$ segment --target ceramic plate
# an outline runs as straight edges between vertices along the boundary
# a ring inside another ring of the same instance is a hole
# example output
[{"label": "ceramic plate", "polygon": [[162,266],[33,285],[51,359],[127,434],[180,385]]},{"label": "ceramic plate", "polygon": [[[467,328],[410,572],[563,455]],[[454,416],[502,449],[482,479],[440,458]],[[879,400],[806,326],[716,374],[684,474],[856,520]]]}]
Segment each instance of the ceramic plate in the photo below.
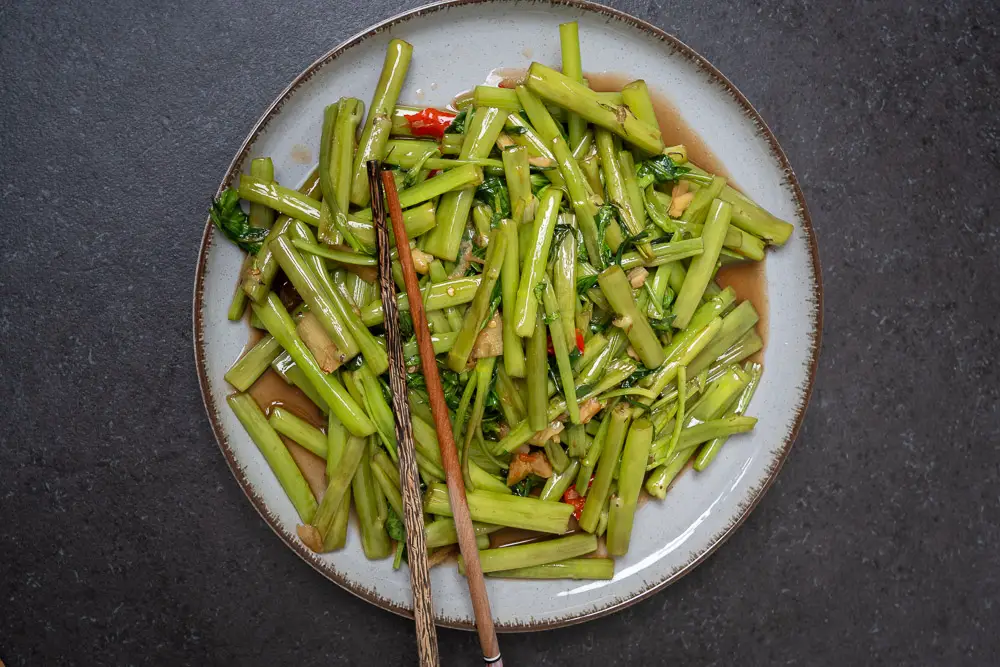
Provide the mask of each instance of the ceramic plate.
[{"label": "ceramic plate", "polygon": [[[236,155],[219,189],[229,185],[254,156],[272,156],[278,181],[296,187],[311,169],[317,156],[323,106],[345,95],[370,101],[389,39],[399,37],[414,45],[414,56],[400,102],[443,106],[498,68],[524,68],[533,60],[559,66],[558,23],[579,20],[585,71],[618,72],[647,81],[653,91],[665,93],[742,189],[777,216],[793,222],[796,230],[787,245],[768,254],[766,291],[770,306],[770,327],[763,378],[749,412],[760,419],[752,434],[733,438],[706,472],[682,474],[664,501],[649,501],[639,509],[629,554],[617,560],[614,580],[597,582],[489,580],[488,589],[499,630],[543,630],[605,615],[667,586],[704,560],[742,523],[774,479],[790,449],[806,407],[815,370],[821,327],[821,286],[816,244],[800,188],[776,140],[749,102],[723,75],[683,43],[642,21],[610,9],[581,2],[499,2],[458,0],[420,8],[389,20],[335,48],[297,77],[264,114]],[[206,224],[195,282],[194,319],[196,360],[205,404],[219,445],[249,499],[282,540],[312,566],[349,591],[388,610],[409,615],[411,600],[407,570],[392,571],[389,561],[368,562],[363,556],[354,525],[345,550],[319,557],[306,549],[295,536],[296,514],[258,450],[223,401],[231,390],[222,376],[247,343],[246,324],[227,322],[226,312],[240,266],[241,253]],[[464,581],[453,567],[437,567],[431,572],[437,621],[444,626],[471,628],[473,615]]]}]

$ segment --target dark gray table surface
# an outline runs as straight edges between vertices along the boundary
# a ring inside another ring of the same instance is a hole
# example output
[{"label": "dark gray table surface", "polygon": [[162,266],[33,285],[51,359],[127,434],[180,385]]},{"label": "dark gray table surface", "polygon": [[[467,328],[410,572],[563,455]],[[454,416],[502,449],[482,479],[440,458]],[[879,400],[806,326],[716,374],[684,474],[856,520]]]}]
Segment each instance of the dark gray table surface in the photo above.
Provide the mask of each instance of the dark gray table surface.
[{"label": "dark gray table surface", "polygon": [[[417,2],[112,2],[15,2],[0,6],[0,187],[7,231],[0,236],[0,399],[0,657],[8,665],[415,665],[412,623],[360,601],[322,578],[282,544],[248,504],[214,442],[200,399],[191,351],[191,282],[207,204],[233,154],[261,111],[304,66],[347,36]],[[568,629],[501,638],[508,665],[687,664],[707,665],[994,664],[1000,663],[1000,534],[998,373],[1000,116],[1000,7],[995,3],[650,2],[613,3],[678,35],[724,71],[756,105],[781,142],[803,185],[819,239],[826,293],[823,349],[811,407],[786,468],[749,520],[718,553],[670,589],[611,617]],[[441,652],[446,665],[477,663],[472,634],[441,631]]]}]

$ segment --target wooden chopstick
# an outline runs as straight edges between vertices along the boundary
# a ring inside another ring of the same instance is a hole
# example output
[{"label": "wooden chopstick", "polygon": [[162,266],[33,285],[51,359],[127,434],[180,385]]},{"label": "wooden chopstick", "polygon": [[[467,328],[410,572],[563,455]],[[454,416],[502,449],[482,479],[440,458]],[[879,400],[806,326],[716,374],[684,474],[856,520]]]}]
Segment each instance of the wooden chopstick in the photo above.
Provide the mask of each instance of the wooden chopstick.
[{"label": "wooden chopstick", "polygon": [[433,609],[418,468],[416,463],[410,411],[407,397],[406,374],[400,332],[394,280],[392,276],[389,240],[379,172],[381,167],[376,160],[367,163],[373,221],[375,230],[380,294],[383,306],[389,367],[391,394],[400,471],[408,561],[413,599],[419,661],[420,667],[435,667],[440,665]]},{"label": "wooden chopstick", "polygon": [[426,386],[437,433],[447,485],[450,505],[457,531],[459,545],[465,566],[467,583],[473,607],[484,663],[493,667],[502,667],[503,663],[493,621],[466,496],[464,480],[455,445],[450,418],[444,396],[423,304],[410,250],[394,179],[391,172],[383,171],[381,175],[387,201],[416,337]]}]

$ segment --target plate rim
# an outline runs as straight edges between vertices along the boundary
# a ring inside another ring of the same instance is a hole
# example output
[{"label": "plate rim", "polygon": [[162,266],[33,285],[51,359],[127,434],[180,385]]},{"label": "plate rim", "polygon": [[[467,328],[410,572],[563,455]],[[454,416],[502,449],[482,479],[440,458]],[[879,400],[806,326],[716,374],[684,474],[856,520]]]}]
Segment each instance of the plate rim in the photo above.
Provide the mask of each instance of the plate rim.
[{"label": "plate rim", "polygon": [[[798,208],[815,278],[813,327],[815,332],[808,354],[808,379],[803,400],[796,410],[794,421],[767,476],[741,509],[740,514],[712,539],[708,546],[673,573],[642,591],[597,610],[556,620],[497,625],[498,632],[534,632],[571,626],[616,613],[649,597],[681,579],[710,556],[741,527],[777,478],[798,436],[813,393],[822,341],[824,288],[817,241],[808,207],[797,177],[775,135],[749,100],[724,74],[703,56],[678,38],[646,21],[620,10],[584,0],[527,0],[526,4],[569,7],[615,19],[670,45],[676,52],[721,84],[758,128],[780,166]],[[192,336],[199,389],[216,441],[241,489],[261,517],[285,545],[325,577],[350,593],[382,609],[407,618],[414,618],[411,611],[340,575],[302,544],[282,531],[263,498],[256,494],[236,460],[210,391],[205,359],[203,306],[207,261],[213,238],[213,223],[206,215],[194,280]],[[498,3],[503,0],[441,0],[398,13],[355,34],[323,54],[303,70],[279,93],[254,124],[227,168],[215,197],[231,184],[264,127],[296,90],[321,68],[363,41],[406,21],[454,7]],[[474,624],[459,619],[435,618],[437,626],[463,630],[475,630]]]}]

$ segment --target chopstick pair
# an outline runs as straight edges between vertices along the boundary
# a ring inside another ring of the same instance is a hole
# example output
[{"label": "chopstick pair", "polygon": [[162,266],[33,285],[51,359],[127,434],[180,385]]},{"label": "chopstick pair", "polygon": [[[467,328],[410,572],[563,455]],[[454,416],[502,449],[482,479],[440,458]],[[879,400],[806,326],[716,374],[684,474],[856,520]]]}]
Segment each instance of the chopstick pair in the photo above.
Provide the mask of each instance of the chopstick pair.
[{"label": "chopstick pair", "polygon": [[451,509],[456,527],[460,551],[463,557],[484,663],[493,667],[502,667],[503,663],[494,626],[473,527],[466,499],[464,480],[455,445],[447,406],[442,387],[393,176],[390,171],[382,171],[379,161],[369,161],[367,165],[377,252],[380,293],[384,311],[391,394],[398,448],[408,555],[420,665],[438,665],[439,661],[428,567],[419,477],[415,456],[395,289],[392,272],[385,206],[387,202],[433,417],[439,441]]}]

